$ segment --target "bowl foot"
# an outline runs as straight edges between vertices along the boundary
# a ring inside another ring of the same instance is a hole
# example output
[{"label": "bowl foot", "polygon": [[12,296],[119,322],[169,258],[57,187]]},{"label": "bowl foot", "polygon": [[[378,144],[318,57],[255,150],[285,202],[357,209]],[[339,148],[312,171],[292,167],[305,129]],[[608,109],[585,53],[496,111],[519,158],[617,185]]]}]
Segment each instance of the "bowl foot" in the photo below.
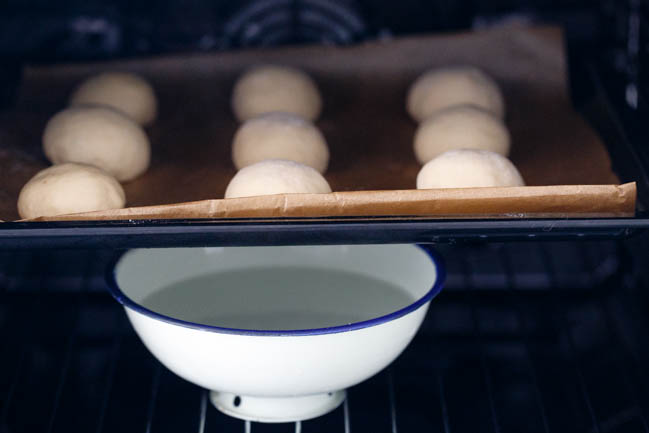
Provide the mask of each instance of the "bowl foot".
[{"label": "bowl foot", "polygon": [[305,396],[285,397],[255,397],[215,391],[211,391],[210,400],[218,410],[228,415],[245,420],[272,423],[300,421],[317,417],[325,414],[337,408],[344,400],[346,396],[346,390]]}]

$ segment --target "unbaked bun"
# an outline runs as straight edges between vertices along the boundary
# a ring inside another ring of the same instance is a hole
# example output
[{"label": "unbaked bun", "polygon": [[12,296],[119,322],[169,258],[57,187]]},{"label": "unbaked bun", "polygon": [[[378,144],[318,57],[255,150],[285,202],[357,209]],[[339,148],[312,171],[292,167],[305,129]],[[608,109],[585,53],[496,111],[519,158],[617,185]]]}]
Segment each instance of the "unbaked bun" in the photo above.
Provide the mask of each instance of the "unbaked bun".
[{"label": "unbaked bun", "polygon": [[414,151],[418,161],[424,164],[439,155],[447,151],[457,149],[466,149],[487,150],[508,156],[510,148],[510,136],[506,127],[500,119],[489,112],[474,106],[463,105],[451,107],[440,111],[424,120],[419,126],[414,137]]},{"label": "unbaked bun", "polygon": [[331,192],[330,186],[321,174],[311,167],[291,161],[283,160],[265,160],[241,169],[231,180],[225,192],[225,198],[229,198],[292,193],[327,193]]},{"label": "unbaked bun", "polygon": [[495,81],[479,69],[469,66],[458,66],[452,67],[435,69],[425,73],[415,80],[408,92],[406,108],[410,115],[417,121],[421,121],[442,109],[456,105],[474,105],[491,112],[500,118],[504,117],[504,101],[500,90]]},{"label": "unbaked bun", "polygon": [[67,163],[50,167],[39,172],[24,185],[19,195],[17,207],[21,218],[30,219],[45,216],[53,216],[66,214],[123,208],[125,204],[125,194],[119,182],[107,173],[95,167],[71,163]]},{"label": "unbaked bun", "polygon": [[150,146],[147,136],[139,125],[125,115],[109,107],[91,106],[69,108],[58,113],[47,123],[43,137],[43,146],[46,157],[54,164],[73,162],[96,166],[108,172],[120,181],[128,181],[140,175],[148,168],[150,157]]},{"label": "unbaked bun", "polygon": [[268,159],[281,159],[293,161],[307,165],[317,170],[321,173],[325,173],[329,160],[329,151],[324,136],[312,122],[292,113],[274,112],[260,115],[244,122],[234,136],[232,148],[232,158],[237,169]]},{"label": "unbaked bun", "polygon": [[70,97],[70,105],[106,105],[122,112],[141,125],[149,125],[154,121],[157,115],[157,100],[152,86],[144,79],[138,75],[132,73],[118,72],[107,72],[89,78],[80,84]]},{"label": "unbaked bun", "polygon": [[448,151],[428,162],[420,171],[417,177],[417,189],[450,188],[484,187],[524,186],[524,181],[515,166],[505,157],[497,153],[481,150],[470,150],[465,149]]},{"label": "unbaked bun", "polygon": [[253,68],[244,73],[237,81],[234,87],[232,97],[232,108],[236,116],[240,121],[244,121],[263,113],[278,111],[293,113],[314,121],[321,112],[322,103],[320,94],[313,80],[305,73],[295,68],[285,66],[265,65]]}]

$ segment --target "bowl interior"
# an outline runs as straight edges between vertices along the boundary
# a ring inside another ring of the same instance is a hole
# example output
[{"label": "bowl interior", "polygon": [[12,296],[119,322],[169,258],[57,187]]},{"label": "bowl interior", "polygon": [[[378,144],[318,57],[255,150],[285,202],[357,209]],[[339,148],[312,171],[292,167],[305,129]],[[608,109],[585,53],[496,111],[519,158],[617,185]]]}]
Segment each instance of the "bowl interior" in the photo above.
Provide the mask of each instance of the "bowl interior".
[{"label": "bowl interior", "polygon": [[118,297],[123,302],[125,297],[144,309],[180,321],[220,328],[267,331],[329,328],[375,319],[406,308],[429,294],[438,276],[436,263],[426,251],[413,245],[374,245],[340,246],[242,247],[161,249],[142,249],[128,252],[119,261],[115,269]]}]

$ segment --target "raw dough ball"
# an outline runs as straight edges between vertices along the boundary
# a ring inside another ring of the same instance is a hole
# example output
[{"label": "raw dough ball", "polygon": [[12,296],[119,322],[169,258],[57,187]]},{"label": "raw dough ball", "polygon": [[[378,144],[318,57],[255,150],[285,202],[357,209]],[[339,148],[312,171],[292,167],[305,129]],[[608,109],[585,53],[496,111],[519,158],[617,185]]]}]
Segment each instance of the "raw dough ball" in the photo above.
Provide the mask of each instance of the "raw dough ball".
[{"label": "raw dough ball", "polygon": [[43,135],[43,146],[45,154],[52,163],[76,162],[95,166],[103,169],[121,181],[131,180],[144,172],[148,168],[150,157],[150,146],[147,136],[139,125],[125,115],[109,107],[86,106],[69,108],[58,113],[48,122]]},{"label": "raw dough ball", "polygon": [[131,73],[115,72],[108,72],[91,77],[80,84],[73,93],[70,99],[70,105],[90,104],[95,105],[106,105],[118,110],[127,115],[140,124],[147,125],[155,120],[157,113],[157,100],[152,86],[140,76]]},{"label": "raw dough ball", "polygon": [[324,177],[313,168],[296,162],[284,160],[265,160],[241,169],[231,180],[225,192],[225,198],[229,198],[292,193],[330,193],[331,189]]},{"label": "raw dough ball", "polygon": [[39,172],[23,186],[18,199],[18,211],[22,219],[29,219],[44,216],[53,216],[66,214],[123,208],[125,204],[125,194],[119,182],[107,173],[95,167],[80,164],[68,163],[50,167]]},{"label": "raw dough ball", "polygon": [[420,171],[417,177],[417,189],[445,188],[524,186],[524,181],[515,166],[506,158],[498,153],[482,150],[473,150],[464,149],[448,151],[427,163]]},{"label": "raw dough ball", "polygon": [[283,159],[298,162],[314,168],[321,173],[325,173],[329,159],[329,151],[325,139],[319,130],[309,121],[295,114],[279,112],[272,112],[263,114],[246,121],[235,134],[232,147],[232,158],[237,169],[268,159]]},{"label": "raw dough ball", "polygon": [[480,70],[474,67],[452,67],[432,70],[418,77],[410,88],[407,98],[407,110],[415,120],[421,121],[439,110],[456,105],[475,105],[493,113],[501,119],[504,115],[504,103],[502,95],[496,82]]},{"label": "raw dough ball", "polygon": [[419,162],[424,164],[439,155],[449,150],[460,149],[467,149],[488,150],[507,156],[510,149],[510,136],[506,127],[500,119],[485,110],[471,106],[457,106],[440,111],[424,120],[419,126],[414,137],[414,151]]},{"label": "raw dough ball", "polygon": [[232,108],[236,116],[241,122],[263,113],[277,111],[293,113],[314,121],[321,112],[322,102],[319,92],[314,82],[306,73],[291,67],[271,65],[255,67],[243,74],[235,84],[232,97]]}]

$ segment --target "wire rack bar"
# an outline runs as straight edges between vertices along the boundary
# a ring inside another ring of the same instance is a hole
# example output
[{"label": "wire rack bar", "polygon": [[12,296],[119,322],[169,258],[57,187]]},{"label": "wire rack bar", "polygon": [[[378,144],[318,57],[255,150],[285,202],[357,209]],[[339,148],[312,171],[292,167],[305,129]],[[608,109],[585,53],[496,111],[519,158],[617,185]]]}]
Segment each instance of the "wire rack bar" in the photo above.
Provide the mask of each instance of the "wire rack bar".
[{"label": "wire rack bar", "polygon": [[347,433],[351,433],[351,424],[350,420],[349,403],[349,393],[347,393],[347,397],[345,399],[343,404],[344,422],[344,432]]},{"label": "wire rack bar", "polygon": [[117,364],[122,344],[121,336],[118,334],[114,339],[111,351],[109,369],[107,374],[106,381],[98,417],[96,433],[102,433],[104,423],[105,415],[109,402],[117,368]]},{"label": "wire rack bar", "polygon": [[[516,304],[516,314],[518,327],[521,332],[523,340],[525,364],[532,384],[535,398],[543,426],[544,433],[550,433],[549,421],[547,415],[547,411],[542,396],[538,381],[538,376],[530,354],[530,339],[529,332],[525,324],[525,317],[520,299]],[[501,249],[500,257],[502,262],[505,275],[506,286],[508,291],[513,292],[516,290],[514,272],[509,253],[507,249]]]},{"label": "wire rack bar", "polygon": [[58,380],[53,404],[49,421],[48,422],[47,433],[52,433],[60,402],[67,376],[72,355],[72,350],[76,336],[76,325],[70,335],[66,343],[66,347],[63,365],[60,372]]},{"label": "wire rack bar", "polygon": [[396,401],[394,389],[394,385],[393,370],[392,368],[388,368],[387,373],[387,377],[389,392],[390,414],[391,425],[391,429],[392,433],[397,433],[397,420]]},{"label": "wire rack bar", "polygon": [[446,401],[444,385],[444,378],[439,369],[436,369],[436,377],[438,385],[438,392],[440,397],[440,401],[442,418],[444,433],[450,433],[451,431],[447,404]]},{"label": "wire rack bar", "polygon": [[[590,396],[581,365],[577,353],[575,346],[574,337],[572,334],[570,324],[565,312],[560,312],[555,306],[555,314],[560,323],[562,332],[567,336],[567,344],[569,361],[575,370],[576,375],[579,387],[591,421],[594,433],[601,433],[601,426],[594,409],[591,396]],[[547,251],[540,243],[538,250],[543,264],[546,270],[547,275],[550,280],[550,285],[557,290],[557,280],[555,268]]]},{"label": "wire rack bar", "polygon": [[208,390],[202,390],[201,395],[199,413],[199,422],[198,433],[204,433],[206,424],[207,403],[208,397]]},{"label": "wire rack bar", "polygon": [[[493,427],[494,433],[500,433],[501,431],[495,404],[493,393],[493,384],[491,374],[486,362],[485,345],[484,341],[479,329],[477,314],[477,308],[475,300],[472,300],[470,305],[471,311],[472,330],[474,337],[479,349],[480,362],[486,389],[491,421]],[[462,267],[466,283],[468,288],[473,288],[474,284],[473,279],[473,273],[471,265],[465,257],[462,262]]]},{"label": "wire rack bar", "polygon": [[146,429],[145,430],[146,433],[151,433],[153,418],[155,411],[157,396],[159,388],[161,375],[162,371],[162,367],[160,363],[156,362],[156,366],[154,371],[151,388],[150,399],[147,411]]}]

